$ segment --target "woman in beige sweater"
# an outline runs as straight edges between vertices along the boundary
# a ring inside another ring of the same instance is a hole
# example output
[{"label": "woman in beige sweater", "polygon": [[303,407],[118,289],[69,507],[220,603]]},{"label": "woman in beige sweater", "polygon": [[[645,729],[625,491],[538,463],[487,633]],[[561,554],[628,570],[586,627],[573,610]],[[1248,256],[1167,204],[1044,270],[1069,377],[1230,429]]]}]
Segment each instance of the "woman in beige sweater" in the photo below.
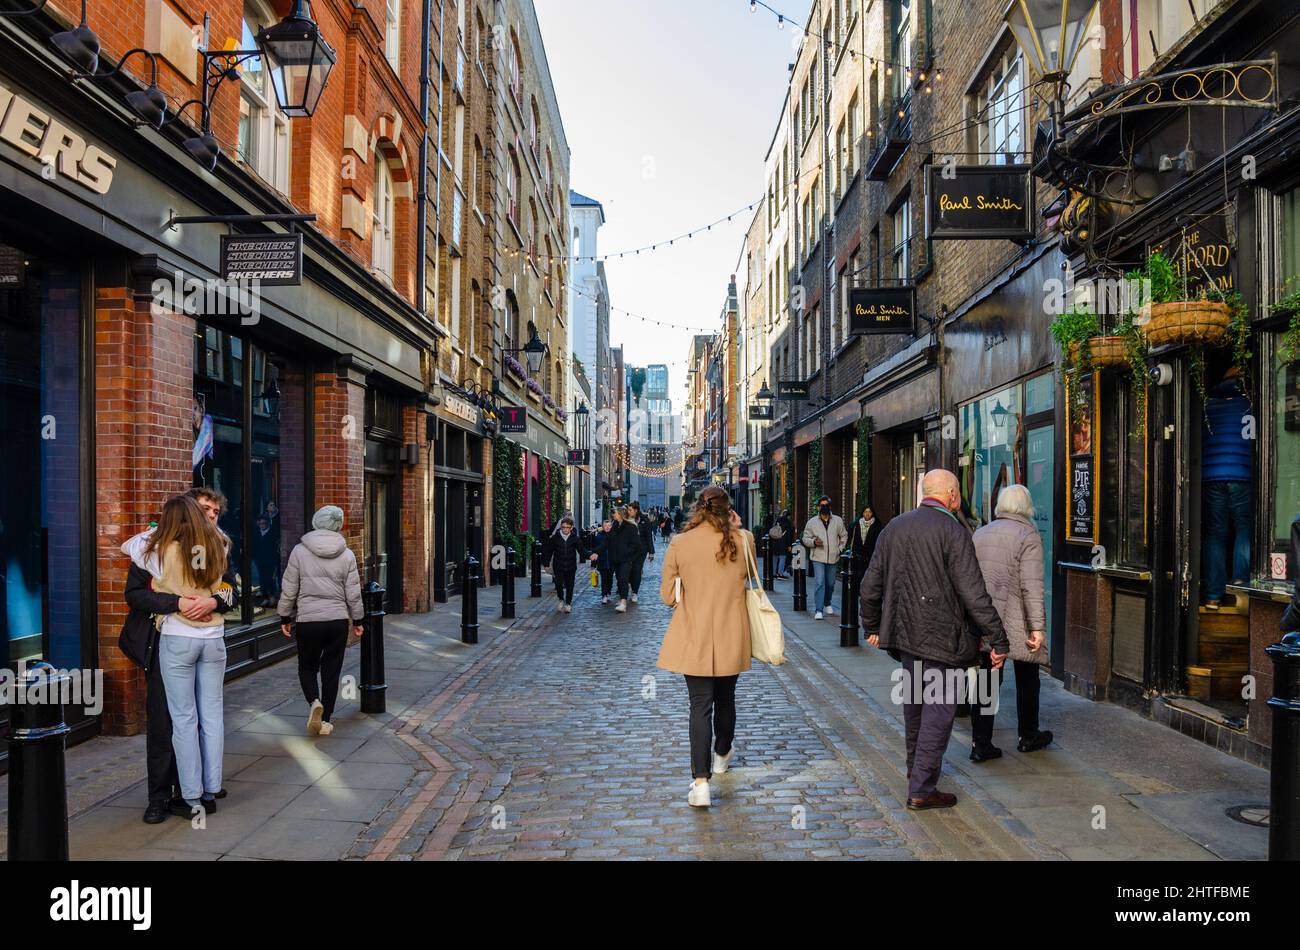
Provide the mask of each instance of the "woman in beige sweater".
[{"label": "woman in beige sweater", "polygon": [[661,586],[661,600],[675,609],[657,660],[659,667],[685,676],[690,702],[690,735],[693,781],[687,800],[692,806],[705,807],[710,804],[709,780],[713,773],[726,773],[734,753],[735,691],[739,674],[751,668],[751,646],[745,595],[747,568],[746,547],[752,555],[754,543],[751,533],[743,529],[726,490],[714,485],[704,490],[687,522],[673,539],[665,555]]}]

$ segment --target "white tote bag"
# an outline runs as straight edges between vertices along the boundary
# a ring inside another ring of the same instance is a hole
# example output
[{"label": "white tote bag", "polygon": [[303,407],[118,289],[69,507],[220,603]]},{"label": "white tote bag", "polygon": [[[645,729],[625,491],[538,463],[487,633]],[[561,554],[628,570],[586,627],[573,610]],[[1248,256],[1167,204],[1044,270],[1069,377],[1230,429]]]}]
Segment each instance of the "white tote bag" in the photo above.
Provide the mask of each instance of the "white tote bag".
[{"label": "white tote bag", "polygon": [[772,605],[763,587],[752,552],[746,543],[747,573],[745,600],[750,629],[752,657],[762,662],[777,666],[785,663],[783,629],[780,615]]}]

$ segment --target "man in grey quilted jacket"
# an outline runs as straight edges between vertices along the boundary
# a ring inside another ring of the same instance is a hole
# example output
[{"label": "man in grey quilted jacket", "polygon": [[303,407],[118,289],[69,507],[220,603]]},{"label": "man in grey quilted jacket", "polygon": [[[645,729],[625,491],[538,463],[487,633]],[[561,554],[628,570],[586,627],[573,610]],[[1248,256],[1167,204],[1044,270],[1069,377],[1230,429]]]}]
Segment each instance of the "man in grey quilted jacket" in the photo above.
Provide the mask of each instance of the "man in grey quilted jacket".
[{"label": "man in grey quilted jacket", "polygon": [[914,810],[952,807],[957,797],[936,788],[958,705],[964,698],[953,688],[961,682],[961,672],[977,663],[981,636],[988,637],[992,667],[1000,669],[1009,651],[1009,640],[986,588],[969,529],[954,516],[962,504],[957,476],[943,469],[926,473],[922,487],[924,498],[918,508],[895,518],[884,528],[860,590],[861,622],[869,645],[887,650],[903,667],[899,679],[906,731],[909,786],[907,806]]},{"label": "man in grey quilted jacket", "polygon": [[317,511],[312,520],[313,531],[304,534],[291,553],[282,578],[279,608],[284,636],[297,635],[300,685],[309,704],[307,730],[310,735],[329,735],[332,731],[332,720],[349,629],[361,637],[364,612],[357,559],[341,533],[344,517],[342,509],[328,504]]}]

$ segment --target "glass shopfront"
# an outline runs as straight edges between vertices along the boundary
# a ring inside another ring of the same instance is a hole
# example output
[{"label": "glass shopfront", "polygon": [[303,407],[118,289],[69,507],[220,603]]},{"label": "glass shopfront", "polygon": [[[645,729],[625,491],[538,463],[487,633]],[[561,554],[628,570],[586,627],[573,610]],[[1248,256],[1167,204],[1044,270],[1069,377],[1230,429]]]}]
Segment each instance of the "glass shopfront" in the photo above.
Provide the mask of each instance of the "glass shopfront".
[{"label": "glass shopfront", "polygon": [[7,456],[0,474],[0,665],[13,669],[18,663],[45,659],[57,668],[74,669],[94,659],[83,654],[83,506],[81,374],[82,292],[79,271],[61,262],[37,257],[24,248],[0,245],[0,442]]},{"label": "glass shopfront", "polygon": [[[1272,472],[1261,498],[1266,505],[1271,499],[1272,514],[1269,520],[1269,559],[1264,576],[1274,580],[1286,580],[1294,583],[1300,575],[1300,565],[1293,563],[1289,555],[1291,525],[1300,514],[1300,358],[1285,360],[1298,354],[1284,353],[1284,328],[1273,334],[1267,352],[1273,354],[1271,371],[1266,381],[1273,389],[1268,405],[1272,406]],[[1279,200],[1281,229],[1279,264],[1280,297],[1300,290],[1300,188],[1284,194]]]},{"label": "glass shopfront", "polygon": [[[231,541],[231,557],[240,580],[241,606],[227,617],[228,631],[275,619],[282,572],[292,548],[304,533],[311,501],[306,482],[307,418],[306,374],[302,365],[227,331],[200,322],[194,335],[193,484],[217,489],[226,497],[226,508],[218,524]],[[262,651],[254,646],[245,659],[259,659]]]}]

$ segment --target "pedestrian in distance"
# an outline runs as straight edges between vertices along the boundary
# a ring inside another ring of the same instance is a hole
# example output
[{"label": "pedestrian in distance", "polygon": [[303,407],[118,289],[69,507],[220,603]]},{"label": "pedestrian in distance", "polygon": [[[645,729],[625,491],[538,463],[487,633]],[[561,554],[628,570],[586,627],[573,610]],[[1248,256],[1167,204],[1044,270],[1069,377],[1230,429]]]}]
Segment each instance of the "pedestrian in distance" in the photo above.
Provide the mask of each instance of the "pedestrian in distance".
[{"label": "pedestrian in distance", "polygon": [[551,567],[556,585],[559,612],[571,613],[578,564],[589,559],[595,560],[597,555],[589,553],[583,540],[577,531],[571,517],[566,516],[561,520],[556,533],[549,539],[544,556]]},{"label": "pedestrian in distance", "polygon": [[615,608],[615,612],[626,613],[634,566],[644,561],[638,527],[636,523],[628,519],[626,508],[615,507],[613,511],[613,525],[607,544],[617,581],[619,602]]},{"label": "pedestrian in distance", "polygon": [[660,593],[662,602],[674,609],[659,655],[657,667],[685,676],[690,702],[690,736],[692,783],[687,797],[690,805],[704,808],[711,804],[710,779],[728,770],[734,754],[736,717],[735,692],[739,675],[751,668],[751,640],[745,597],[749,559],[756,555],[752,533],[744,530],[726,489],[712,485],[702,492],[690,517],[668,547],[664,560]]},{"label": "pedestrian in distance", "polygon": [[589,543],[588,548],[594,556],[593,563],[600,577],[601,603],[606,606],[609,602],[613,584],[615,569],[611,551],[611,535],[614,525],[613,520],[605,520],[599,528],[595,530]]},{"label": "pedestrian in distance", "polygon": [[283,636],[298,638],[298,676],[308,707],[307,733],[314,735],[330,736],[349,630],[359,637],[363,635],[364,610],[361,593],[361,581],[356,557],[341,533],[345,515],[338,506],[325,505],[312,518],[312,531],[304,534],[291,553],[284,572],[278,609]]},{"label": "pedestrian in distance", "polygon": [[849,536],[842,519],[833,513],[829,496],[823,495],[818,500],[816,515],[807,522],[802,537],[802,543],[809,551],[809,558],[814,574],[814,619],[823,619],[823,613],[834,616],[833,601],[836,571],[840,555],[849,542]]},{"label": "pedestrian in distance", "polygon": [[[169,813],[189,818],[192,810],[182,797],[172,740],[172,726],[159,659],[159,636],[155,618],[180,612],[193,622],[214,613],[237,609],[238,598],[233,567],[228,561],[224,579],[230,591],[225,597],[187,597],[155,591],[149,573],[132,562],[128,568],[124,594],[129,610],[119,638],[119,645],[125,655],[144,671],[146,686],[146,764],[148,801],[142,821],[149,824],[163,823]],[[214,489],[198,488],[186,493],[198,503],[209,521],[215,526],[225,503],[224,495]],[[222,789],[216,793],[215,798],[225,797]]]},{"label": "pedestrian in distance", "polygon": [[[1014,484],[1005,487],[998,496],[994,521],[975,532],[974,543],[985,586],[1000,617],[1008,639],[1016,684],[1018,750],[1023,753],[1038,751],[1051,743],[1054,734],[1039,729],[1040,668],[1048,662],[1045,634],[1044,548],[1034,521],[1035,511],[1031,494],[1025,486]],[[993,745],[994,704],[971,703],[972,748],[970,758],[977,763],[1002,756],[1001,750]],[[1000,687],[1000,671],[991,668],[990,644],[986,636],[981,645],[980,667],[991,682],[990,698]]]},{"label": "pedestrian in distance", "polygon": [[852,563],[852,584],[851,589],[856,594],[860,591],[861,583],[872,558],[880,534],[886,522],[876,517],[874,510],[869,502],[863,505],[859,519],[855,522],[851,535]]},{"label": "pedestrian in distance", "polygon": [[638,602],[640,588],[644,566],[647,560],[653,560],[655,554],[653,522],[649,516],[642,514],[639,502],[633,501],[627,507],[628,521],[636,526],[640,555],[633,558],[629,573],[630,599],[632,603]]},{"label": "pedestrian in distance", "polygon": [[861,588],[861,624],[869,645],[885,650],[903,665],[900,681],[906,737],[908,788],[907,807],[914,810],[953,807],[957,796],[939,791],[937,787],[958,704],[964,699],[965,670],[977,663],[982,636],[989,638],[991,668],[1000,670],[1010,649],[1002,622],[986,589],[970,531],[957,517],[962,498],[956,476],[945,470],[933,470],[923,477],[920,507],[894,518],[882,531]]},{"label": "pedestrian in distance", "polygon": [[216,797],[222,793],[222,759],[224,743],[223,696],[227,653],[224,638],[224,616],[218,609],[194,617],[198,610],[186,610],[197,598],[205,608],[215,601],[226,611],[236,604],[235,592],[225,578],[227,567],[227,540],[195,499],[187,494],[174,497],[165,504],[156,529],[134,536],[122,545],[122,552],[150,575],[153,592],[177,596],[178,611],[155,616],[159,639],[157,652],[172,728],[172,743],[182,798],[191,815],[216,812]]}]

